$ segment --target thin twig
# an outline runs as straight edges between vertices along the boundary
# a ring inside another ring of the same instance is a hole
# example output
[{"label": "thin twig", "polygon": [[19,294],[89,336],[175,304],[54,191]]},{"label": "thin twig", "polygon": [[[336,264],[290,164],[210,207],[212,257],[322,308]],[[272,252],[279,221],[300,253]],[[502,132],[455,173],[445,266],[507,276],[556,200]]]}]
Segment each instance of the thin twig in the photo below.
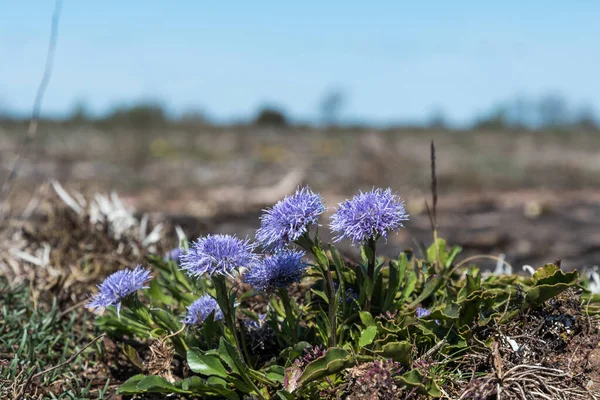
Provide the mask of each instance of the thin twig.
[{"label": "thin twig", "polygon": [[162,344],[166,341],[166,339],[173,337],[179,334],[185,330],[186,326],[184,323],[181,328],[177,331],[170,334],[161,339],[159,342]]},{"label": "thin twig", "polygon": [[432,202],[433,202],[432,206],[434,229],[437,230],[437,210],[438,196],[437,185],[436,162],[436,154],[434,141],[432,139],[430,147],[431,169],[431,180]]},{"label": "thin twig", "polygon": [[25,153],[30,143],[36,135],[39,122],[42,102],[45,92],[51,77],[57,40],[60,15],[62,0],[56,0],[53,14],[51,22],[51,27],[49,43],[46,56],[44,71],[35,96],[32,113],[27,133],[20,146],[16,154],[16,158],[12,167],[4,183],[0,192],[0,218],[4,216],[4,213],[8,208],[6,204],[14,181],[22,164]]}]

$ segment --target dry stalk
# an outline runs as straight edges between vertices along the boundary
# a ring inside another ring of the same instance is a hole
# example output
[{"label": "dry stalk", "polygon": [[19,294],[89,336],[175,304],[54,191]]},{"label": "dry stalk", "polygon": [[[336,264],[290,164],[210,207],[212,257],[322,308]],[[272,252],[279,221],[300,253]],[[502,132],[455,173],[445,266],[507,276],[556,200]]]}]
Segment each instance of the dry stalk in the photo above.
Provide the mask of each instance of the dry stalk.
[{"label": "dry stalk", "polygon": [[47,51],[43,75],[37,90],[30,121],[27,133],[16,153],[16,158],[12,167],[4,183],[0,192],[0,220],[8,209],[7,200],[12,187],[12,183],[16,177],[21,166],[26,152],[29,145],[36,136],[39,122],[42,102],[45,92],[51,77],[57,40],[60,15],[62,0],[56,0],[52,18],[49,45]]}]

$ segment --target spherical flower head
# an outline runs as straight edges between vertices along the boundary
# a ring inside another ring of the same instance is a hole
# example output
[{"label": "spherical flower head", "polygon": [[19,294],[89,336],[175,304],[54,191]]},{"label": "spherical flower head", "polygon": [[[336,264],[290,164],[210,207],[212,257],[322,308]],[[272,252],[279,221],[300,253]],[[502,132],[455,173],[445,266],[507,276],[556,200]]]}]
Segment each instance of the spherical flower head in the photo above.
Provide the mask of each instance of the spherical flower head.
[{"label": "spherical flower head", "polygon": [[214,312],[214,320],[216,321],[223,320],[224,316],[216,300],[209,295],[203,295],[186,308],[188,310],[182,322],[187,325],[202,325],[209,316],[210,314]]},{"label": "spherical flower head", "polygon": [[277,288],[286,288],[296,282],[300,281],[307,265],[303,260],[305,253],[301,251],[284,249],[268,257],[267,256],[257,262],[248,270],[244,276],[244,281],[254,287],[255,290],[269,294],[274,292]]},{"label": "spherical flower head", "polygon": [[183,252],[182,248],[177,247],[173,249],[165,256],[165,261],[175,261],[175,263],[179,265],[180,261],[180,257],[182,256]]},{"label": "spherical flower head", "polygon": [[338,234],[333,240],[340,241],[344,238],[348,238],[355,244],[361,244],[366,242],[370,239],[375,240],[381,237],[387,238],[387,233],[403,226],[402,221],[408,220],[403,201],[388,188],[387,190],[377,189],[356,195],[351,199],[339,204],[338,208],[331,218],[330,228]]},{"label": "spherical flower head", "polygon": [[180,257],[180,263],[181,269],[186,271],[192,277],[199,277],[207,273],[211,276],[214,275],[226,275],[231,277],[239,267],[249,267],[258,257],[252,252],[256,246],[247,240],[243,240],[231,235],[216,234],[200,238],[191,246],[187,252]]},{"label": "spherical flower head", "polygon": [[102,310],[111,305],[115,305],[117,309],[117,313],[120,317],[121,302],[134,293],[143,288],[147,288],[144,284],[151,279],[151,271],[143,268],[139,264],[134,270],[128,269],[118,271],[110,275],[98,286],[99,292],[87,303],[86,307],[96,310]]},{"label": "spherical flower head", "polygon": [[277,249],[286,246],[300,238],[308,230],[308,226],[312,224],[316,224],[320,215],[326,210],[321,196],[312,192],[308,187],[296,189],[295,194],[286,197],[275,204],[272,208],[264,210],[264,214],[261,217],[261,225],[256,234],[256,239],[264,247],[268,249]]}]

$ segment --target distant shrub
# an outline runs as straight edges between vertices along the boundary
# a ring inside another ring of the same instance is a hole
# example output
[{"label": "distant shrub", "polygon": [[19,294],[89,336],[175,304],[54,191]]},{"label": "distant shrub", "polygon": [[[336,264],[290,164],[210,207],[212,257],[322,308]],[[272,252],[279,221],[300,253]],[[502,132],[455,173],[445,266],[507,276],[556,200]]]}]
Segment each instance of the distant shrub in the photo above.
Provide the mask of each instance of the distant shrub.
[{"label": "distant shrub", "polygon": [[144,129],[152,126],[163,125],[169,122],[165,109],[159,104],[153,103],[140,103],[132,106],[122,107],[116,108],[103,119],[100,121],[108,124],[125,125]]},{"label": "distant shrub", "polygon": [[178,118],[178,122],[189,125],[203,125],[209,123],[209,122],[206,116],[202,111],[198,110],[188,110],[181,114],[182,115]]},{"label": "distant shrub", "polygon": [[289,124],[286,117],[282,111],[275,108],[269,107],[263,107],[258,113],[254,121],[254,125],[267,126],[285,126]]}]

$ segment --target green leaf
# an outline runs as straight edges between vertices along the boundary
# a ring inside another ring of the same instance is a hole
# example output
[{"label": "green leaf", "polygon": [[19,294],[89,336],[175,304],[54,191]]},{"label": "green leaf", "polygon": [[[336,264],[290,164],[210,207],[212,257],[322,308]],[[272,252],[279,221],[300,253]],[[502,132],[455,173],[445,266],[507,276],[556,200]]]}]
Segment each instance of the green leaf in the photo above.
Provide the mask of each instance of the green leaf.
[{"label": "green leaf", "polygon": [[418,279],[418,278],[415,271],[411,270],[408,275],[406,283],[402,292],[402,295],[399,304],[402,304],[413,292],[416,286]]},{"label": "green leaf", "polygon": [[174,299],[171,296],[167,296],[163,291],[157,279],[153,279],[150,283],[150,286],[147,292],[147,294],[153,302],[158,302],[167,305],[171,305],[174,303]]},{"label": "green leaf", "polygon": [[362,331],[361,334],[359,341],[359,345],[360,347],[364,347],[371,344],[373,341],[377,333],[377,327],[375,326],[369,326],[369,327]]},{"label": "green leaf", "polygon": [[451,303],[444,306],[440,307],[433,310],[431,314],[426,318],[429,320],[450,320],[459,318],[460,314],[460,306],[455,303]]},{"label": "green leaf", "polygon": [[242,376],[243,371],[245,371],[246,366],[242,361],[238,352],[236,348],[223,338],[221,337],[219,347],[219,355],[223,361],[227,364],[232,371]]},{"label": "green leaf", "polygon": [[278,382],[283,383],[284,376],[285,372],[285,368],[283,366],[275,365],[271,365],[268,369],[266,375],[268,378],[274,381]]},{"label": "green leaf", "polygon": [[313,381],[339,372],[355,364],[355,359],[346,350],[335,347],[327,349],[325,356],[311,362],[306,367],[298,380],[298,385],[303,385]]},{"label": "green leaf", "polygon": [[[343,260],[339,252],[335,246],[331,244],[330,243],[329,248],[330,252],[335,265],[340,272],[344,269],[345,265]],[[338,276],[338,279],[341,280],[341,276]]]},{"label": "green leaf", "polygon": [[423,375],[417,370],[410,370],[403,374],[400,378],[403,382],[409,386],[413,387],[416,386],[421,386],[424,379]]},{"label": "green leaf", "polygon": [[546,265],[540,268],[539,268],[534,272],[533,277],[534,282],[536,282],[542,279],[547,278],[554,275],[560,269],[557,265],[553,264],[546,264]]},{"label": "green leaf", "polygon": [[217,376],[211,376],[207,378],[206,383],[211,386],[218,386],[227,387],[227,381]]},{"label": "green leaf", "polygon": [[225,368],[218,357],[202,354],[200,350],[195,348],[190,348],[187,353],[187,359],[190,369],[194,372],[208,376],[218,376],[226,379],[229,375]]},{"label": "green leaf", "polygon": [[314,289],[310,289],[310,291],[319,297],[327,304],[329,303],[329,300],[327,296],[324,291]]},{"label": "green leaf", "polygon": [[427,259],[431,264],[435,264],[438,260],[437,258],[439,252],[439,261],[441,266],[445,266],[447,261],[448,255],[446,249],[446,239],[438,238],[436,242],[431,245],[427,250]]},{"label": "green leaf", "polygon": [[181,322],[177,320],[174,315],[164,310],[155,308],[150,310],[150,313],[154,322],[159,326],[167,331],[176,332],[181,328]]},{"label": "green leaf", "polygon": [[403,282],[405,275],[408,262],[407,258],[405,253],[401,253],[398,260],[390,260],[389,267],[390,273],[388,286],[384,303],[382,310],[383,312],[388,311],[392,308],[395,297],[399,289]]},{"label": "green leaf", "polygon": [[341,256],[339,252],[336,247],[330,244],[329,248],[335,269],[337,278],[339,283],[339,287],[336,296],[336,302],[339,303],[339,298],[341,297],[343,307],[344,311],[347,303],[346,296],[346,284],[345,284],[343,272],[345,268],[345,265]]},{"label": "green leaf", "polygon": [[540,272],[537,276],[534,274],[535,285],[526,291],[526,299],[533,303],[541,303],[559,294],[572,286],[576,285],[578,281],[578,272],[574,271],[566,273],[551,264],[544,266],[535,273]]},{"label": "green leaf", "polygon": [[367,327],[372,326],[376,326],[376,323],[369,311],[360,311],[359,314],[362,323]]},{"label": "green leaf", "polygon": [[117,393],[120,394],[132,395],[135,394],[143,393],[143,391],[137,388],[137,384],[145,378],[146,376],[142,374],[138,374],[130,378],[126,381],[117,389]]},{"label": "green leaf", "polygon": [[222,337],[219,344],[219,355],[224,362],[229,366],[231,370],[239,375],[242,380],[235,379],[232,383],[239,390],[249,393],[256,392],[258,389],[248,375],[248,367],[242,359],[236,347],[235,347]]},{"label": "green leaf", "polygon": [[433,294],[442,286],[444,282],[444,278],[440,275],[435,275],[430,278],[425,284],[423,290],[417,298],[411,303],[410,303],[409,307],[413,308],[419,305],[423,301],[429,297]]},{"label": "green leaf", "polygon": [[362,263],[366,266],[371,258],[373,254],[372,250],[367,244],[360,246],[361,257]]},{"label": "green leaf", "polygon": [[143,392],[156,393],[189,393],[189,391],[184,390],[175,386],[168,381],[164,378],[156,375],[146,376],[146,377],[137,383],[137,389]]},{"label": "green leaf", "polygon": [[325,252],[323,249],[317,246],[313,246],[313,253],[318,264],[323,270],[327,270],[329,267],[329,261]]},{"label": "green leaf", "polygon": [[144,366],[143,365],[143,361],[139,356],[136,350],[130,345],[126,343],[124,344],[123,345],[123,350],[125,354],[133,364],[141,370],[143,370]]},{"label": "green leaf", "polygon": [[[239,396],[232,390],[226,387],[226,382],[217,377],[211,377],[206,382],[198,376],[192,376],[182,381],[181,385],[182,389],[187,390],[193,394],[201,396],[204,398],[208,396],[221,397],[230,400],[239,400]],[[221,380],[215,384],[214,381],[210,381],[211,378]]]},{"label": "green leaf", "polygon": [[284,400],[295,400],[295,399],[294,395],[287,391],[283,389],[280,390],[276,392],[276,393],[279,399]]},{"label": "green leaf", "polygon": [[388,357],[406,366],[408,366],[412,357],[412,344],[408,342],[404,341],[394,342],[387,343],[382,346],[381,350],[377,350],[376,353],[384,357]]},{"label": "green leaf", "polygon": [[458,246],[453,246],[450,252],[447,257],[445,264],[445,268],[450,268],[456,257],[462,250],[462,247]]}]

